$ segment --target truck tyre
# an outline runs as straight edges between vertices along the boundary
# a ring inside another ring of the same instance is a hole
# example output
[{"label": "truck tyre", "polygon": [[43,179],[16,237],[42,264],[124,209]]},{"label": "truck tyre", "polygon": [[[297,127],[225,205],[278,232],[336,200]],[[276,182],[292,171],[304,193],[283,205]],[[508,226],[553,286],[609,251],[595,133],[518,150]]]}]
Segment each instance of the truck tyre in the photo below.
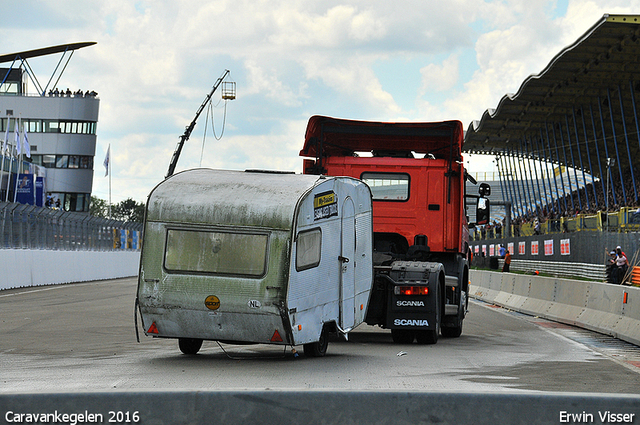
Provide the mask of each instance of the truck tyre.
[{"label": "truck tyre", "polygon": [[455,338],[460,336],[462,332],[462,323],[460,323],[459,326],[453,327],[443,327],[441,331],[442,332],[442,336],[448,338]]},{"label": "truck tyre", "polygon": [[413,343],[415,335],[414,331],[403,329],[391,329],[391,333],[394,343],[401,344],[409,344]]},{"label": "truck tyre", "polygon": [[202,345],[203,341],[202,339],[184,338],[179,338],[179,347],[182,353],[188,355],[195,355],[200,349]]},{"label": "truck tyre", "polygon": [[311,343],[303,345],[304,354],[308,357],[324,357],[326,353],[328,345],[328,334],[327,327],[324,325],[318,342]]},{"label": "truck tyre", "polygon": [[458,315],[455,321],[456,325],[451,327],[447,326],[442,327],[441,333],[443,337],[450,338],[455,338],[459,337],[462,333],[463,324],[464,318],[468,309],[468,304],[469,298],[466,292],[462,292],[465,298],[464,303],[461,301],[458,311]]},{"label": "truck tyre", "polygon": [[442,307],[443,299],[441,301],[440,286],[439,283],[436,287],[436,292],[435,296],[436,302],[436,322],[433,330],[423,331],[416,331],[416,339],[419,344],[436,344],[438,340],[441,329],[442,313]]}]

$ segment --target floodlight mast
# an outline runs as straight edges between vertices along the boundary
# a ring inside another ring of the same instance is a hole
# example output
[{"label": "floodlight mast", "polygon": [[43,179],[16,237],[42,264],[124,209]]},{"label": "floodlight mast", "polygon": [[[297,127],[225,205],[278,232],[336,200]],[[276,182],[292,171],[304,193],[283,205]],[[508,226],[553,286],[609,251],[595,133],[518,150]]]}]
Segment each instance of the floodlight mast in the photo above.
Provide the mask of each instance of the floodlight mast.
[{"label": "floodlight mast", "polygon": [[186,127],[184,134],[181,136],[170,162],[168,171],[165,178],[167,178],[173,175],[178,160],[185,142],[189,139],[190,135],[194,128],[197,120],[199,116],[206,106],[210,101],[212,96],[222,82],[230,72],[229,70],[225,70],[221,77],[218,78],[211,91],[207,96],[202,104],[197,111],[195,117],[188,127]]}]

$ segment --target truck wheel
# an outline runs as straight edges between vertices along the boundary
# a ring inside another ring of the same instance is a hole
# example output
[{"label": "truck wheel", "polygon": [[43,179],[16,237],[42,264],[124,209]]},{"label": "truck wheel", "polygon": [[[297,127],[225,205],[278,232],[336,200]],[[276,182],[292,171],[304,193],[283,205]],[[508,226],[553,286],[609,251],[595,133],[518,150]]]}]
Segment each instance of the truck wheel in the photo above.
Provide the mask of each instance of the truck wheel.
[{"label": "truck wheel", "polygon": [[303,347],[305,356],[312,357],[321,357],[325,356],[327,350],[328,344],[328,334],[326,326],[324,326],[320,335],[319,341],[314,343],[304,344]]},{"label": "truck wheel", "polygon": [[455,338],[460,336],[462,332],[462,324],[461,322],[459,326],[451,327],[443,327],[441,331],[443,337],[451,338]]},{"label": "truck wheel", "polygon": [[438,340],[438,336],[439,332],[435,330],[433,331],[420,331],[416,332],[416,339],[419,344],[436,344]]},{"label": "truck wheel", "polygon": [[195,355],[200,349],[202,345],[203,341],[202,339],[184,338],[179,338],[179,347],[182,353],[189,355]]},{"label": "truck wheel", "polygon": [[409,344],[413,343],[414,338],[415,334],[413,331],[402,329],[391,329],[391,333],[394,343],[401,344]]},{"label": "truck wheel", "polygon": [[433,330],[425,331],[416,331],[416,337],[418,344],[436,344],[438,340],[441,329],[442,313],[442,306],[443,300],[440,299],[440,289],[439,285],[436,285],[436,292],[435,296],[436,302],[436,322]]}]

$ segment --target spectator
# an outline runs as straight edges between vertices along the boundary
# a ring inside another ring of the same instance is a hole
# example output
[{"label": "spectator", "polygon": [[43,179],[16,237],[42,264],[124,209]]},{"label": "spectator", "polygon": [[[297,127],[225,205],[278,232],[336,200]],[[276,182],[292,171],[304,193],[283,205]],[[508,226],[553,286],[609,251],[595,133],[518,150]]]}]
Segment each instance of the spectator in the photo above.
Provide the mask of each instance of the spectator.
[{"label": "spectator", "polygon": [[616,251],[610,251],[609,256],[606,261],[605,267],[606,273],[606,282],[612,284],[616,283]]},{"label": "spectator", "polygon": [[622,284],[628,268],[628,260],[626,256],[622,251],[620,245],[616,249],[616,257],[615,261],[616,267],[616,284]]},{"label": "spectator", "polygon": [[509,272],[511,260],[511,255],[509,251],[510,250],[506,250],[502,272]]},{"label": "spectator", "polygon": [[506,254],[506,250],[503,244],[501,244],[500,247],[499,252],[499,256],[502,258],[504,258]]}]

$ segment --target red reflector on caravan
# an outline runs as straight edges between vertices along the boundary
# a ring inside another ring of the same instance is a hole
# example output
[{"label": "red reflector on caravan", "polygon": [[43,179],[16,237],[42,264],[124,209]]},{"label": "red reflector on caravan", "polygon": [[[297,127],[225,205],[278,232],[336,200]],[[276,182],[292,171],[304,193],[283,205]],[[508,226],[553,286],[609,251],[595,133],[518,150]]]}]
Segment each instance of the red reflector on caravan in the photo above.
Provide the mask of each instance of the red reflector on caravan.
[{"label": "red reflector on caravan", "polygon": [[155,322],[153,322],[151,326],[149,328],[147,332],[148,333],[154,334],[158,334],[159,333]]},{"label": "red reflector on caravan", "polygon": [[275,329],[273,336],[272,336],[270,341],[273,342],[283,342],[283,341],[278,331],[276,330]]},{"label": "red reflector on caravan", "polygon": [[394,291],[395,295],[403,295],[407,296],[416,295],[428,295],[429,291],[427,286],[395,286]]}]

